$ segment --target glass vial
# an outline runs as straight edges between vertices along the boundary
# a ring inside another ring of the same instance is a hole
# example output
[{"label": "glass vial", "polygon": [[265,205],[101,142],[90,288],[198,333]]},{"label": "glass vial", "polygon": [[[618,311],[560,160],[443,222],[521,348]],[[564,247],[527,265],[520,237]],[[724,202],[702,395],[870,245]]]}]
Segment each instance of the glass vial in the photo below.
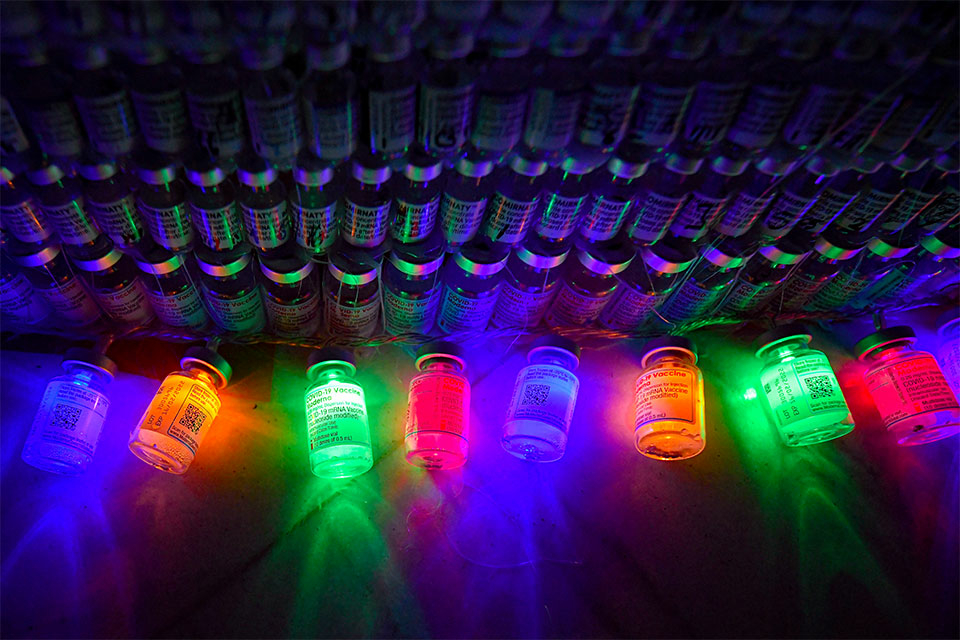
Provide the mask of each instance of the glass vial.
[{"label": "glass vial", "polygon": [[502,285],[491,321],[496,328],[516,328],[527,329],[537,326],[542,320],[559,289],[561,268],[570,252],[566,245],[555,245],[547,243],[534,236],[529,236],[523,246],[517,248],[508,260]]},{"label": "glass vial", "polygon": [[361,116],[361,144],[372,154],[382,154],[391,159],[400,158],[414,141],[416,129],[418,72],[417,65],[411,54],[413,50],[410,33],[381,33],[369,43],[367,68],[361,77],[363,105]]},{"label": "glass vial", "polygon": [[576,130],[577,120],[583,99],[589,38],[581,34],[569,35],[559,31],[552,34],[546,53],[535,65],[531,80],[532,84],[528,113],[522,141],[527,148],[554,156],[561,154],[571,141]]},{"label": "glass vial", "polygon": [[341,223],[341,238],[350,245],[367,248],[379,246],[386,239],[389,227],[392,199],[388,182],[392,174],[392,169],[386,163],[386,158],[382,156],[373,156],[363,153],[354,158],[351,167],[351,176],[347,182],[344,197],[343,217]]},{"label": "glass vial", "polygon": [[379,265],[374,256],[361,250],[346,247],[342,247],[331,254],[327,269],[323,276],[323,298],[324,302],[323,315],[328,333],[340,337],[370,337],[375,333],[379,317],[380,306]]},{"label": "glass vial", "polygon": [[305,262],[296,258],[272,259],[261,258],[260,263],[264,293],[264,303],[270,330],[279,337],[307,337],[316,335],[320,324],[320,305],[319,284],[315,269],[315,263],[311,261]]},{"label": "glass vial", "polygon": [[357,102],[356,98],[357,82],[354,73],[349,69],[350,55],[350,43],[345,37],[334,42],[312,42],[308,45],[307,58],[310,71],[301,89],[307,136],[307,147],[318,157],[324,160],[339,162],[349,157],[355,151],[358,131]]},{"label": "glass vial", "polygon": [[913,349],[917,336],[910,327],[898,326],[880,330],[861,339],[854,347],[855,356],[868,367],[864,375],[865,382],[886,429],[894,435],[898,444],[908,446],[924,444],[952,436],[960,432],[960,404],[934,357],[928,352]]},{"label": "glass vial", "polygon": [[591,178],[592,196],[579,224],[579,235],[591,242],[611,240],[619,232],[637,200],[641,177],[646,173],[649,163],[645,158],[639,155],[640,148],[635,146],[619,149],[603,168],[596,171]]},{"label": "glass vial", "polygon": [[5,254],[0,254],[0,317],[5,322],[16,324],[37,325],[43,322],[49,315],[50,309],[44,300],[31,284],[29,280]]},{"label": "glass vial", "polygon": [[186,73],[186,98],[189,117],[197,144],[214,158],[225,161],[235,157],[242,152],[246,139],[246,126],[237,73],[225,60],[227,52],[225,48],[200,46],[193,48],[188,46],[185,55],[190,64]]},{"label": "glass vial", "polygon": [[36,291],[61,319],[77,326],[86,326],[100,319],[100,309],[78,277],[59,246],[55,244],[47,244],[38,249],[30,249],[12,256],[14,260],[23,270],[24,274]]},{"label": "glass vial", "polygon": [[147,299],[146,291],[131,258],[115,248],[106,236],[101,236],[90,258],[84,259],[73,258],[72,262],[79,270],[81,276],[101,308],[110,319],[121,324],[137,326],[145,326],[154,320],[155,314]]},{"label": "glass vial", "polygon": [[22,242],[29,243],[42,242],[51,237],[53,231],[36,200],[30,191],[27,182],[26,176],[20,176],[4,165],[0,170],[2,177],[0,184],[0,228]]},{"label": "glass vial", "polygon": [[63,244],[77,246],[90,244],[99,236],[100,231],[93,219],[86,211],[80,181],[66,173],[60,166],[42,160],[28,171],[27,176],[33,188],[34,196],[46,220],[59,237]]},{"label": "glass vial", "polygon": [[697,353],[695,345],[687,338],[676,336],[664,336],[649,341],[644,347],[641,363],[642,370],[636,381],[635,392],[635,443],[638,451],[645,456],[660,460],[681,460],[690,458],[702,452],[705,446],[704,403],[703,380],[701,372],[697,365]]},{"label": "glass vial", "polygon": [[266,160],[268,164],[281,170],[288,170],[293,166],[294,160],[304,141],[304,134],[296,79],[290,71],[282,66],[283,58],[283,45],[279,42],[267,42],[244,47],[241,52],[241,59],[244,69],[242,73],[242,91],[249,127],[251,144],[256,155]]},{"label": "glass vial", "polygon": [[689,269],[689,273],[680,284],[658,308],[657,312],[660,318],[668,323],[681,324],[697,320],[712,313],[716,306],[737,274],[737,270],[743,262],[743,248],[735,238],[721,238],[701,248],[699,261]]},{"label": "glass vial", "polygon": [[728,289],[725,296],[715,309],[715,315],[723,317],[744,317],[760,309],[771,300],[794,267],[805,258],[808,253],[789,236],[778,241],[775,245],[765,246],[747,260],[739,271],[736,279]]},{"label": "glass vial", "polygon": [[437,327],[444,333],[467,331],[483,331],[487,326],[494,311],[502,283],[503,269],[507,262],[508,254],[504,248],[483,241],[466,244],[461,251],[448,260],[442,274],[444,284],[437,322]]},{"label": "glass vial", "polygon": [[580,347],[570,339],[554,335],[547,335],[535,340],[527,354],[528,365],[522,369],[518,375],[503,429],[501,444],[506,451],[519,458],[537,462],[549,462],[558,460],[564,455],[579,388],[579,380],[573,372],[579,365]]},{"label": "glass vial", "polygon": [[338,209],[342,192],[340,181],[336,179],[334,165],[327,161],[322,160],[308,150],[302,150],[298,156],[293,173],[294,183],[288,194],[289,203],[292,217],[294,234],[297,244],[310,259],[325,255],[339,236],[340,221]]},{"label": "glass vial", "polygon": [[404,438],[407,462],[431,470],[445,470],[455,468],[465,464],[468,454],[470,410],[470,384],[464,373],[466,366],[463,350],[457,345],[446,341],[433,341],[423,345],[417,350],[415,366],[420,373],[410,381]]},{"label": "glass vial", "polygon": [[200,331],[208,327],[210,320],[197,287],[186,264],[184,257],[159,247],[155,247],[134,258],[141,273],[141,279],[151,306],[161,322],[171,327],[184,328]]},{"label": "glass vial", "polygon": [[686,158],[671,152],[662,164],[655,164],[642,180],[641,191],[635,195],[635,202],[630,212],[630,219],[626,226],[629,237],[638,244],[652,244],[664,236],[683,206],[696,181],[696,175],[703,161],[698,158]]},{"label": "glass vial", "polygon": [[560,289],[545,317],[546,324],[551,327],[566,326],[585,326],[593,323],[598,317],[606,304],[610,303],[619,283],[618,274],[626,270],[636,255],[630,247],[621,243],[608,243],[603,245],[577,250],[575,260],[567,260],[562,272]]},{"label": "glass vial", "polygon": [[532,225],[535,234],[545,241],[561,243],[573,236],[580,224],[581,218],[591,205],[591,178],[594,167],[571,156],[564,159],[558,167],[550,169],[545,178],[542,199],[543,204],[542,209]]},{"label": "glass vial", "polygon": [[85,471],[93,458],[110,403],[106,388],[118,372],[116,364],[105,356],[90,349],[76,348],[67,351],[62,364],[65,373],[50,380],[47,385],[22,452],[23,462],[48,472],[77,476]]},{"label": "glass vial", "polygon": [[936,355],[944,373],[945,377],[956,395],[960,398],[960,317],[955,310],[949,310],[938,318],[937,329],[939,344]]},{"label": "glass vial", "polygon": [[475,73],[466,58],[473,51],[474,37],[471,32],[456,29],[446,33],[436,34],[430,46],[428,64],[420,87],[417,140],[428,152],[447,157],[454,155],[468,140],[473,108],[475,81]]},{"label": "glass vial", "polygon": [[237,172],[240,185],[237,196],[237,202],[241,217],[249,242],[258,249],[265,252],[276,249],[286,243],[290,236],[290,221],[287,209],[286,191],[277,171],[267,160],[251,155],[246,155],[241,158]]},{"label": "glass vial", "polygon": [[232,375],[232,368],[224,358],[210,349],[202,347],[189,347],[180,361],[181,370],[173,372],[166,376],[136,427],[132,431],[129,446],[132,453],[143,461],[160,470],[179,475],[186,473],[204,439],[216,418],[221,406],[219,390],[227,386]]},{"label": "glass vial", "polygon": [[186,163],[187,191],[187,202],[193,224],[202,245],[213,251],[225,251],[233,249],[245,241],[246,236],[237,205],[237,189],[233,178],[221,162],[203,152],[192,158]]},{"label": "glass vial", "polygon": [[434,247],[423,247],[396,245],[383,265],[381,276],[384,322],[385,331],[393,335],[408,333],[427,334],[434,328],[442,293],[441,268],[444,258],[442,246],[437,242]]},{"label": "glass vial", "polygon": [[371,438],[364,391],[353,377],[356,372],[356,362],[352,351],[336,347],[326,347],[311,353],[306,371],[310,385],[305,394],[306,420],[310,467],[314,475],[324,478],[343,478],[361,475],[373,466]]},{"label": "glass vial", "polygon": [[116,246],[125,249],[132,248],[145,237],[144,224],[137,209],[136,194],[129,178],[122,173],[117,162],[113,159],[97,155],[81,156],[78,172],[83,179],[84,206],[93,218],[100,230],[112,240]]},{"label": "glass vial", "polygon": [[221,330],[241,334],[250,334],[262,331],[266,324],[266,316],[261,295],[261,291],[251,266],[252,255],[249,245],[241,245],[230,251],[217,252],[201,249],[196,252],[197,263],[200,269],[202,293],[213,321]]},{"label": "glass vial", "polygon": [[130,76],[131,97],[144,142],[150,148],[164,153],[177,154],[186,149],[190,141],[190,129],[184,97],[184,76],[180,68],[169,59],[169,54],[166,48],[150,41],[144,41],[133,47],[130,57],[133,64]]},{"label": "glass vial", "polygon": [[539,210],[544,177],[549,165],[542,159],[526,154],[513,154],[507,166],[500,169],[496,182],[496,190],[489,202],[482,232],[491,241],[508,245],[516,245],[523,239],[529,228],[535,221]]},{"label": "glass vial", "polygon": [[392,221],[390,228],[390,235],[394,241],[405,243],[418,242],[428,238],[436,223],[440,204],[442,163],[438,157],[429,155],[416,146],[407,154],[407,161],[402,174],[393,176],[392,194],[394,198]]},{"label": "glass vial", "polygon": [[109,56],[106,47],[98,44],[80,45],[80,50],[73,52],[72,64],[74,68],[74,97],[77,108],[91,145],[96,151],[108,156],[121,156],[132,152],[137,139],[138,127],[124,77],[119,71],[108,66]]},{"label": "glass vial", "polygon": [[806,446],[838,438],[853,430],[854,423],[833,370],[825,354],[808,346],[812,337],[806,326],[799,324],[786,324],[764,333],[758,339],[756,357],[763,361],[760,376],[762,391],[781,439],[786,446]]},{"label": "glass vial", "polygon": [[529,40],[523,38],[494,36],[487,49],[487,59],[477,84],[472,130],[470,140],[474,147],[500,155],[505,154],[519,142],[523,132],[529,92],[530,77]]},{"label": "glass vial", "polygon": [[440,207],[440,221],[448,246],[454,250],[474,238],[481,226],[489,198],[493,190],[493,172],[496,166],[491,157],[474,150],[468,150],[455,164],[453,170],[447,172]]},{"label": "glass vial", "polygon": [[137,191],[137,207],[146,224],[154,241],[161,246],[175,252],[188,251],[193,247],[194,233],[186,200],[186,187],[183,181],[178,175],[178,168],[172,158],[153,151],[146,150],[135,155],[136,171],[139,181]]}]

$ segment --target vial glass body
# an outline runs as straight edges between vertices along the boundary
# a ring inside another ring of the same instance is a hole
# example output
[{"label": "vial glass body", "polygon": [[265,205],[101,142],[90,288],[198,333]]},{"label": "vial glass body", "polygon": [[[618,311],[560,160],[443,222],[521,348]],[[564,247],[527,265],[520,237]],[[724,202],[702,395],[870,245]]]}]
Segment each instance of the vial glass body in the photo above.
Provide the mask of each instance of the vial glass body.
[{"label": "vial glass body", "polygon": [[361,475],[373,466],[373,458],[369,424],[363,389],[353,378],[344,366],[331,365],[314,369],[310,373],[312,382],[305,394],[306,415],[311,471],[320,478],[340,478]]},{"label": "vial glass body", "polygon": [[700,453],[705,446],[703,379],[692,355],[678,351],[666,351],[652,356],[636,381],[635,392],[635,443],[638,451],[648,457],[661,460],[678,460],[690,458]]},{"label": "vial glass body", "polygon": [[421,372],[410,381],[405,430],[406,460],[412,464],[429,469],[450,469],[461,466],[466,461],[468,454],[470,403],[470,384],[463,372],[461,364],[439,354],[422,360],[417,366]]},{"label": "vial glass body", "polygon": [[193,247],[194,233],[186,200],[186,187],[182,180],[175,179],[162,184],[151,184],[140,180],[137,193],[137,205],[140,213],[155,242],[161,246],[175,252],[186,251]]},{"label": "vial glass body", "polygon": [[192,221],[200,241],[206,247],[214,251],[225,251],[233,249],[245,241],[246,235],[237,207],[236,198],[236,188],[232,180],[227,179],[217,184],[208,186],[189,184],[187,198]]}]

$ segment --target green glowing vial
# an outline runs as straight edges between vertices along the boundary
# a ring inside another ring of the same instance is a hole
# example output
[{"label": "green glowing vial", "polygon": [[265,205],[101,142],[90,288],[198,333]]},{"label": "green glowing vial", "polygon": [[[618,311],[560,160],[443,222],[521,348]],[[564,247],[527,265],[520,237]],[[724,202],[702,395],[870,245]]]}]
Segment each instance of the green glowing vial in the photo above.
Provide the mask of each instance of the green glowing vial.
[{"label": "green glowing vial", "polygon": [[786,324],[770,330],[759,337],[756,356],[764,362],[760,377],[762,390],[773,415],[776,426],[784,443],[789,446],[803,446],[828,441],[845,435],[854,429],[853,421],[832,368],[825,354],[808,346],[812,337],[805,326],[798,324]]},{"label": "green glowing vial", "polygon": [[352,376],[356,373],[355,359],[351,351],[337,347],[326,347],[313,352],[308,360],[307,376],[311,383],[305,394],[306,414],[311,470],[315,475],[325,478],[341,478],[357,476],[369,470],[373,465],[372,447],[364,391]]}]

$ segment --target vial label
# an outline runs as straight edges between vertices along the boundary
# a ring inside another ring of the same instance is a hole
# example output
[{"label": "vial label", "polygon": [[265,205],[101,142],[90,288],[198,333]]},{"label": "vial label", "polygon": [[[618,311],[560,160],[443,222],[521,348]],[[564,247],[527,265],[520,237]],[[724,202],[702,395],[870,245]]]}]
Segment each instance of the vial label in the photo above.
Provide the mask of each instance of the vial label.
[{"label": "vial label", "polygon": [[77,278],[74,277],[52,289],[39,289],[38,292],[53,309],[65,320],[82,325],[90,324],[99,318],[100,311],[97,305]]},{"label": "vial label", "polygon": [[416,116],[416,84],[394,91],[369,91],[368,102],[370,130],[370,142],[371,151],[391,155],[402,154],[415,140]]},{"label": "vial label", "polygon": [[386,237],[392,204],[388,203],[371,207],[359,205],[345,198],[344,205],[344,215],[341,231],[345,239],[349,244],[361,247],[375,247],[382,243]]},{"label": "vial label", "polygon": [[200,296],[195,286],[191,285],[177,294],[166,295],[147,289],[146,294],[155,313],[162,323],[170,327],[199,329],[205,327],[208,321],[208,317]]},{"label": "vial label", "polygon": [[154,313],[147,300],[146,292],[139,279],[136,278],[116,291],[108,291],[94,290],[94,296],[100,306],[111,319],[118,323],[138,325],[148,325],[154,318]]},{"label": "vial label", "polygon": [[653,147],[661,147],[670,144],[676,137],[680,128],[681,121],[693,92],[692,87],[671,87],[655,84],[650,85],[644,84],[643,89],[639,96],[630,137],[632,142]]},{"label": "vial label", "polygon": [[437,324],[440,329],[446,333],[465,331],[481,331],[485,329],[490,319],[498,299],[498,290],[496,289],[481,297],[468,297],[455,291],[449,286],[444,285]]},{"label": "vial label", "polygon": [[142,418],[139,428],[164,433],[182,443],[195,455],[201,443],[217,415],[221,406],[221,402],[217,395],[204,385],[177,374],[165,378]]},{"label": "vial label", "polygon": [[290,236],[290,223],[285,200],[271,207],[263,208],[253,208],[242,203],[238,203],[249,242],[260,249],[271,249],[283,245]]},{"label": "vial label", "polygon": [[28,324],[35,324],[47,317],[49,311],[43,300],[32,287],[27,278],[22,274],[18,273],[8,280],[0,280],[0,313],[4,316],[18,320]]},{"label": "vial label", "polygon": [[104,234],[110,237],[119,247],[131,247],[140,241],[143,237],[143,232],[140,221],[135,198],[133,194],[129,194],[114,202],[101,203],[95,202],[87,198],[85,206]]},{"label": "vial label", "polygon": [[598,317],[601,324],[608,328],[623,331],[630,331],[638,329],[649,317],[656,306],[664,300],[665,294],[651,294],[639,291],[632,287],[621,284],[615,292],[609,304],[605,305]]},{"label": "vial label", "polygon": [[784,287],[781,298],[782,307],[786,309],[799,309],[804,306],[821,290],[828,284],[829,280],[813,280],[797,275],[788,279]]},{"label": "vial label", "polygon": [[15,204],[0,206],[0,221],[2,228],[21,241],[30,243],[42,241],[51,236],[51,232],[46,225],[46,218],[31,198]]},{"label": "vial label", "polygon": [[193,242],[194,236],[193,227],[185,204],[178,204],[171,207],[158,208],[150,207],[139,201],[137,206],[155,242],[168,249],[175,251],[189,247]]},{"label": "vial label", "polygon": [[924,127],[929,121],[937,107],[935,102],[916,96],[912,96],[902,103],[897,110],[884,125],[872,142],[873,146],[891,153],[896,153],[904,149]]},{"label": "vial label", "polygon": [[419,142],[429,151],[442,153],[461,148],[466,141],[472,110],[474,85],[448,89],[423,85],[421,91],[419,110],[419,121],[420,131],[418,135]]},{"label": "vial label", "polygon": [[192,203],[188,204],[190,210],[192,222],[203,245],[215,251],[222,251],[231,249],[239,245],[245,238],[244,227],[234,201],[224,207],[207,209],[196,206]]},{"label": "vial label", "polygon": [[363,390],[357,385],[334,381],[312,389],[306,395],[306,408],[308,439],[311,454],[326,447],[352,443],[369,446],[369,427]]},{"label": "vial label", "polygon": [[213,96],[202,96],[190,93],[186,94],[190,120],[199,145],[215,157],[233,157],[242,151],[245,139],[243,111],[239,90]]},{"label": "vial label", "polygon": [[836,149],[853,150],[860,151],[871,141],[887,118],[903,97],[899,95],[868,94],[864,96],[868,103],[855,105],[856,109],[852,113],[856,113],[856,119],[851,121],[832,138],[832,146]]},{"label": "vial label", "polygon": [[679,211],[670,228],[671,232],[680,237],[696,239],[705,234],[715,219],[725,207],[727,199],[710,197],[699,193],[693,192]]},{"label": "vial label", "polygon": [[593,197],[589,210],[584,215],[579,226],[579,231],[582,236],[592,241],[608,240],[616,236],[632,207],[632,201],[613,199],[598,195]]},{"label": "vial label", "polygon": [[785,233],[794,226],[801,217],[806,209],[814,202],[814,198],[806,198],[798,196],[790,192],[783,191],[776,199],[766,215],[762,224],[764,232],[771,234]]},{"label": "vial label", "polygon": [[326,319],[328,332],[334,335],[339,335],[357,337],[369,337],[375,332],[380,310],[380,299],[376,297],[365,303],[355,306],[346,306],[339,303],[330,296],[324,296],[324,315]]},{"label": "vial label", "polygon": [[579,122],[578,140],[585,145],[604,148],[616,146],[624,136],[630,115],[639,92],[639,86],[622,87],[597,84],[593,84],[585,102]]},{"label": "vial label", "polygon": [[425,294],[421,293],[415,294],[392,290],[384,287],[382,291],[383,295],[383,309],[385,330],[389,333],[395,335],[406,333],[415,333],[426,334],[433,328],[440,303],[442,293],[440,288],[436,288]]},{"label": "vial label", "polygon": [[20,124],[12,107],[6,98],[0,96],[0,145],[4,153],[20,153],[29,149],[29,142]]},{"label": "vial label", "polygon": [[502,151],[510,149],[518,143],[523,131],[527,99],[527,93],[505,95],[491,94],[480,95],[477,100],[476,117],[471,136],[471,143],[479,149]]},{"label": "vial label", "polygon": [[500,328],[530,328],[539,324],[543,318],[558,291],[558,287],[552,287],[546,291],[527,291],[517,288],[511,281],[504,281],[491,320],[494,326]]},{"label": "vial label", "polygon": [[774,283],[763,283],[755,284],[738,279],[721,304],[718,314],[725,316],[737,316],[760,307],[769,295],[773,293]]},{"label": "vial label", "polygon": [[563,149],[569,144],[575,131],[582,98],[581,93],[563,94],[545,88],[539,87],[532,90],[529,112],[524,134],[524,141],[527,147],[535,150],[539,149],[551,151]]},{"label": "vial label", "polygon": [[635,428],[639,429],[643,425],[666,420],[683,422],[694,425],[696,420],[696,377],[692,372],[680,367],[657,367],[641,374],[636,381],[635,394]]},{"label": "vial label", "polygon": [[60,237],[63,243],[76,245],[90,243],[100,234],[92,219],[85,212],[83,198],[79,197],[65,204],[54,206],[40,206],[43,212]]},{"label": "vial label", "polygon": [[913,277],[908,275],[908,271],[899,268],[892,270],[885,276],[868,288],[855,300],[856,306],[862,308],[880,301],[886,301],[900,299],[909,291],[925,278],[921,277]]},{"label": "vial label", "polygon": [[750,90],[742,107],[727,135],[727,139],[749,149],[764,148],[772,144],[788,116],[799,95],[799,89],[773,85],[754,85]]},{"label": "vial label", "polygon": [[850,89],[836,89],[814,84],[800,101],[783,130],[783,139],[789,144],[800,147],[805,147],[819,143],[838,119],[853,94]]},{"label": "vial label", "polygon": [[542,237],[557,240],[568,238],[578,227],[580,215],[586,207],[589,198],[588,194],[577,198],[566,197],[553,193],[545,196],[543,210],[534,227],[537,234]]},{"label": "vial label", "polygon": [[927,193],[911,188],[906,188],[901,196],[883,216],[880,222],[880,228],[886,231],[897,231],[907,225],[915,216],[935,199],[938,194]]},{"label": "vial label", "polygon": [[531,201],[520,201],[509,198],[497,191],[490,201],[488,208],[488,216],[484,233],[494,241],[509,244],[514,244],[520,242],[526,234],[531,219],[535,214],[540,202],[539,197]]},{"label": "vial label", "polygon": [[696,88],[684,127],[684,136],[686,140],[703,145],[710,145],[722,140],[735,116],[744,91],[744,85],[736,83],[699,82]]},{"label": "vial label", "polygon": [[816,236],[829,225],[847,208],[857,199],[857,194],[846,194],[829,188],[822,191],[796,222],[795,227]]},{"label": "vial label", "polygon": [[599,316],[604,307],[611,301],[613,295],[596,296],[584,295],[574,291],[567,282],[563,281],[556,298],[547,315],[547,323],[554,326],[585,325],[593,323]]},{"label": "vial label", "polygon": [[745,192],[741,192],[735,195],[721,217],[716,227],[717,231],[724,235],[738,237],[744,234],[750,229],[766,208],[774,197],[775,192],[771,191],[765,195],[755,196]]},{"label": "vial label", "polygon": [[93,147],[98,151],[109,156],[124,155],[130,152],[133,148],[138,131],[136,122],[128,94],[124,90],[110,95],[99,97],[74,96],[82,120]]},{"label": "vial label", "polygon": [[251,143],[257,155],[280,165],[285,168],[296,155],[301,146],[303,138],[303,129],[296,94],[291,93],[267,99],[244,99],[251,137]]},{"label": "vial label", "polygon": [[440,197],[438,193],[433,199],[426,203],[408,203],[399,198],[395,199],[396,212],[391,229],[391,234],[394,239],[400,242],[414,242],[428,238],[435,225],[439,207]]},{"label": "vial label", "polygon": [[177,153],[189,144],[189,126],[183,96],[179,88],[166,92],[151,94],[131,93],[134,107],[144,140],[149,148],[168,153]]},{"label": "vial label", "polygon": [[943,191],[937,199],[918,213],[916,220],[920,227],[926,230],[931,230],[935,229],[955,216],[960,209],[960,196],[957,192]]},{"label": "vial label", "polygon": [[92,457],[96,449],[110,403],[106,396],[91,389],[71,382],[55,380],[48,383],[30,430],[28,442],[37,438],[49,443],[67,446]]},{"label": "vial label", "polygon": [[261,289],[257,287],[252,290],[235,298],[220,297],[205,290],[205,299],[212,318],[217,325],[225,331],[239,333],[254,333],[262,330],[266,322],[264,307],[261,298]]},{"label": "vial label", "polygon": [[723,288],[718,289],[701,287],[695,280],[690,279],[683,283],[677,291],[665,301],[658,310],[659,315],[671,322],[680,323],[694,320],[712,310],[726,292]]},{"label": "vial label", "polygon": [[638,197],[634,210],[636,217],[634,222],[630,229],[630,235],[635,238],[646,241],[654,241],[658,239],[665,233],[683,205],[687,196],[675,197],[664,196],[651,191],[647,191]]},{"label": "vial label", "polygon": [[785,427],[821,414],[847,410],[847,406],[836,378],[825,355],[821,354],[811,354],[795,358],[786,363],[778,363],[763,370],[761,374],[761,383],[768,402],[779,427]]},{"label": "vial label", "polygon": [[76,156],[81,153],[84,141],[82,129],[73,108],[70,102],[64,101],[32,105],[32,110],[28,113],[27,117],[36,136],[40,147],[45,153],[55,156]]},{"label": "vial label", "polygon": [[833,310],[844,306],[870,284],[870,280],[861,278],[841,271],[825,286],[812,302],[813,307],[817,310]]},{"label": "vial label", "polygon": [[872,190],[866,193],[861,193],[839,217],[836,224],[838,228],[848,232],[858,232],[867,229],[881,216],[897,195],[876,190]]},{"label": "vial label", "polygon": [[955,393],[960,393],[960,339],[946,339],[940,346],[937,352],[937,358],[947,381],[952,387]]},{"label": "vial label", "polygon": [[579,381],[576,376],[564,368],[553,365],[531,365],[522,370],[515,388],[507,420],[535,420],[551,426],[566,434],[569,430],[575,408],[579,385]]},{"label": "vial label", "polygon": [[405,422],[405,438],[422,431],[438,431],[465,437],[470,411],[470,388],[468,383],[462,376],[439,372],[433,372],[414,377],[410,384],[408,405]]},{"label": "vial label", "polygon": [[269,295],[264,296],[265,307],[270,327],[273,333],[280,337],[304,337],[316,335],[319,327],[320,315],[319,296],[311,295],[304,300],[294,303],[280,301]]},{"label": "vial label", "polygon": [[304,207],[291,201],[291,207],[294,217],[294,226],[297,244],[315,253],[321,252],[333,243],[339,231],[339,222],[337,216],[337,201],[323,207]]},{"label": "vial label", "polygon": [[487,205],[487,198],[476,201],[464,201],[443,193],[440,206],[440,214],[446,239],[450,243],[459,245],[468,241],[475,236],[481,224]]},{"label": "vial label", "polygon": [[945,100],[941,108],[916,138],[925,145],[937,149],[943,149],[947,148],[960,137],[960,110],[956,96],[951,100]]},{"label": "vial label", "polygon": [[356,108],[352,100],[341,104],[328,107],[304,102],[304,109],[310,148],[321,159],[337,161],[348,157],[355,151],[358,125],[356,114]]},{"label": "vial label", "polygon": [[960,407],[954,394],[947,381],[933,357],[928,354],[918,354],[907,359],[869,369],[865,376],[867,386],[881,416],[885,427],[889,429],[904,421],[926,412],[946,410],[956,410]]}]

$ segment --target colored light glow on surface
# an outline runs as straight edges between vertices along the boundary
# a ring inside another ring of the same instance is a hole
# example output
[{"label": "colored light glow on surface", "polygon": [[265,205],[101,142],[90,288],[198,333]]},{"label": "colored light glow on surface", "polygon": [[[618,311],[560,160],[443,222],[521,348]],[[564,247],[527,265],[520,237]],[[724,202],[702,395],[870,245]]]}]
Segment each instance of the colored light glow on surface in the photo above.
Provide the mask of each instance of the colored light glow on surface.
[{"label": "colored light glow on surface", "polygon": [[756,389],[752,388],[748,388],[743,395],[744,400],[753,400],[758,397]]}]

